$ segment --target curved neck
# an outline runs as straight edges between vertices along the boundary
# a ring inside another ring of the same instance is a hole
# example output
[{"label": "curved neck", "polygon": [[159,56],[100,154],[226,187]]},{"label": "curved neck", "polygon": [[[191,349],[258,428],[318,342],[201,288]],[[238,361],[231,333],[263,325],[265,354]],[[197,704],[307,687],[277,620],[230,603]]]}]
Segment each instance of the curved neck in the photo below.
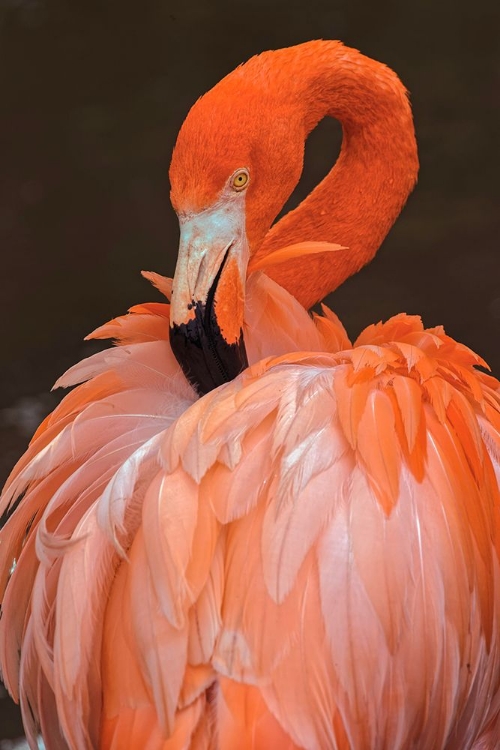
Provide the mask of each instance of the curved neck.
[{"label": "curved neck", "polygon": [[343,128],[343,141],[340,155],[332,170],[305,200],[270,229],[255,256],[259,258],[280,247],[306,241],[322,241],[338,243],[349,248],[347,252],[295,259],[265,270],[267,274],[290,292],[308,309],[372,259],[402,208],[415,183],[418,170],[418,158],[411,111],[404,86],[390,69],[337,42],[314,42],[294,48],[298,53],[286,67],[287,90],[280,89],[288,100],[292,97],[301,109],[305,138],[323,117],[330,116],[339,120]]}]

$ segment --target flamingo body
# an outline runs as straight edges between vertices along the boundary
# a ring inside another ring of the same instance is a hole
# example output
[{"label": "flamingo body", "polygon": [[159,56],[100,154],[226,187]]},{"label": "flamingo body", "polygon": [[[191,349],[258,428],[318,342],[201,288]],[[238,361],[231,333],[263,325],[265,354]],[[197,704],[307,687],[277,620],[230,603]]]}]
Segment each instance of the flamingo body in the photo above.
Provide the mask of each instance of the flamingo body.
[{"label": "flamingo body", "polygon": [[[75,365],[57,384],[75,387],[41,426],[7,482],[1,503],[8,517],[0,535],[0,665],[8,689],[21,706],[31,746],[41,730],[48,748],[248,749],[365,750],[493,750],[500,741],[500,503],[500,390],[498,381],[475,368],[485,362],[437,328],[425,330],[418,317],[400,315],[366,329],[352,346],[337,317],[327,309],[311,317],[304,308],[328,283],[329,289],[369,258],[399,211],[415,179],[416,153],[407,158],[414,137],[403,87],[387,68],[369,60],[368,70],[380,73],[383,90],[403,108],[391,118],[412,130],[402,138],[401,164],[389,163],[396,195],[384,196],[370,213],[364,194],[340,225],[348,238],[336,233],[331,215],[320,220],[321,234],[304,237],[317,205],[353,164],[362,169],[346,146],[339,170],[318,188],[307,209],[267,230],[298,170],[288,164],[268,203],[276,161],[259,173],[248,100],[244,98],[245,65],[221,84],[223,102],[234,89],[240,94],[233,118],[252,133],[249,143],[230,144],[215,170],[204,140],[196,153],[196,112],[181,131],[172,166],[173,199],[182,221],[190,222],[184,263],[173,281],[145,274],[173,303],[140,305],[94,332],[93,338],[114,338],[118,345]],[[169,327],[194,319],[184,303],[193,261],[202,304],[212,290],[218,334],[244,345],[249,365],[241,374],[200,397],[186,379],[169,345]],[[213,245],[222,259],[216,286],[198,239],[208,207],[237,231],[238,241]],[[317,51],[347,65],[348,83],[367,59],[335,43],[319,42],[283,51],[290,68],[299,57],[305,70]],[[248,85],[253,93],[258,70],[272,105],[272,54],[248,62]],[[369,112],[368,135],[347,117],[355,152],[384,130]],[[346,111],[344,101],[298,117],[303,137],[324,112]],[[246,169],[251,180],[236,197],[220,183]],[[207,129],[222,127],[216,111]],[[240,274],[250,252],[248,275]],[[354,228],[355,211],[364,214]]]}]

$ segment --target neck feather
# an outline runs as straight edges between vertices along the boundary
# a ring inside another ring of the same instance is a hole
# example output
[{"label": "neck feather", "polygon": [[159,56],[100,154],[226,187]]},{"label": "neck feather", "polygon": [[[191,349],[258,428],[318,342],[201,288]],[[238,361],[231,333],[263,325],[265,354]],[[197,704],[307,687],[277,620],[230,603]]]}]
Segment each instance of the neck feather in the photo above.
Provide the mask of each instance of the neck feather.
[{"label": "neck feather", "polygon": [[309,43],[270,54],[287,53],[288,60],[276,60],[284,74],[280,87],[280,96],[293,99],[302,110],[302,123],[305,138],[323,117],[330,116],[339,120],[343,128],[343,144],[338,160],[328,175],[302,203],[271,228],[256,253],[257,259],[280,247],[306,241],[322,241],[338,243],[349,248],[347,252],[295,259],[270,268],[266,273],[290,292],[307,308],[325,296],[372,259],[402,208],[415,183],[418,170],[417,150],[411,112],[404,86],[390,69],[337,42],[319,42]]}]

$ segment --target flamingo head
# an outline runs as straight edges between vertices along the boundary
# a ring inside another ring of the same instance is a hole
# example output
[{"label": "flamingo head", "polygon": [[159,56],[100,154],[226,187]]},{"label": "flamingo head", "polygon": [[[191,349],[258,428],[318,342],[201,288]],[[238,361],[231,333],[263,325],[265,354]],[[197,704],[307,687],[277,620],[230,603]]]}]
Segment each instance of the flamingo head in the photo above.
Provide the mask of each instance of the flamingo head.
[{"label": "flamingo head", "polygon": [[188,378],[200,395],[232,379],[248,365],[242,333],[246,274],[249,258],[257,250],[270,226],[295,186],[302,170],[305,132],[293,102],[278,105],[268,79],[261,75],[254,59],[225,78],[194,105],[180,130],[170,166],[171,200],[180,222],[180,243],[172,296],[170,337],[173,351]]}]

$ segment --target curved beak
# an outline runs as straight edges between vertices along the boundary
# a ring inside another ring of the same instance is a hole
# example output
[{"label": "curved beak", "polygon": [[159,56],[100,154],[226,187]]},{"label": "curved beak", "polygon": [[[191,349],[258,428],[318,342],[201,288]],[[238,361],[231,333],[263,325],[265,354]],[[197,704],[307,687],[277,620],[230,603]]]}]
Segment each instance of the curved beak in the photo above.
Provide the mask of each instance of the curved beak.
[{"label": "curved beak", "polygon": [[243,338],[244,287],[249,251],[245,230],[244,202],[225,200],[200,213],[179,218],[181,232],[178,258],[173,284],[170,317],[170,340],[172,349],[186,376],[200,395],[236,377],[248,364]]}]

